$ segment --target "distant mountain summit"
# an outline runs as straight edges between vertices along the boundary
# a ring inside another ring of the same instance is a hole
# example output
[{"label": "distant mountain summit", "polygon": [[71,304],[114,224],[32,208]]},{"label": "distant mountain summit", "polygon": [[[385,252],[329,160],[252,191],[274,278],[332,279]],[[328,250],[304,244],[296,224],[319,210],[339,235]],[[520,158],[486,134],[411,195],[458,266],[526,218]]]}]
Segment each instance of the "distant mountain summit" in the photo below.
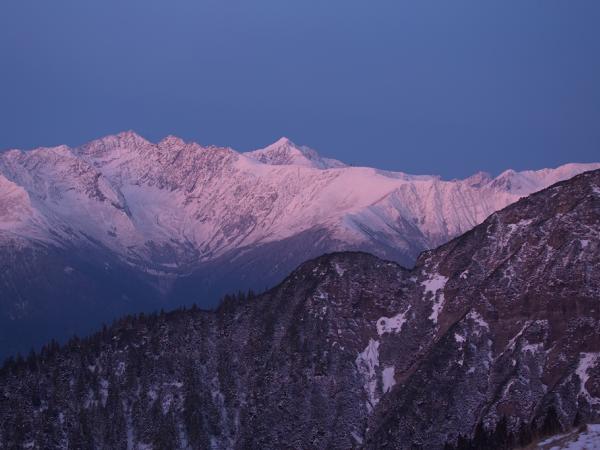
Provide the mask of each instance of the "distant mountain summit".
[{"label": "distant mountain summit", "polygon": [[494,179],[481,174],[464,180],[445,181],[435,176],[418,176],[363,167],[349,167],[284,138],[263,149],[241,154],[230,148],[201,145],[170,136],[155,144],[130,131],[95,140],[75,149],[63,146],[25,151],[13,149],[0,154],[0,263],[5,265],[0,280],[0,353],[15,350],[16,341],[28,346],[43,339],[28,339],[28,324],[45,323],[34,330],[46,339],[60,330],[63,336],[88,329],[89,321],[109,320],[118,313],[196,302],[206,307],[228,291],[272,287],[303,261],[331,251],[361,250],[411,266],[422,251],[433,248],[474,227],[490,214],[528,194],[584,171],[599,168],[600,164],[571,164],[541,171],[507,172]]},{"label": "distant mountain summit", "polygon": [[244,155],[263,163],[273,165],[291,165],[321,169],[326,169],[347,167],[347,165],[337,160],[328,158],[323,158],[314,150],[305,146],[298,146],[287,138],[283,137],[274,143],[262,149],[244,153]]}]

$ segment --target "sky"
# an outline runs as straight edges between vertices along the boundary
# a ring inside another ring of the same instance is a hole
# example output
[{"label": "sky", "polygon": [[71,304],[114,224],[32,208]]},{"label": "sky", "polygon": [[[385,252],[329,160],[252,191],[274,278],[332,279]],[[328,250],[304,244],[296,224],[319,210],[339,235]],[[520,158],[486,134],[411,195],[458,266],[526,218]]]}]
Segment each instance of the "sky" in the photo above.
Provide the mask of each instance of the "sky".
[{"label": "sky", "polygon": [[461,0],[445,1],[361,0],[1,0],[0,5],[0,149],[58,145],[78,145],[101,136],[131,129],[153,141],[171,134],[203,144],[227,145],[241,151],[263,147],[283,136],[347,163],[415,173],[439,174],[445,178],[464,177],[481,170],[496,174],[507,168],[522,169],[554,166],[567,162],[600,161],[600,0]]}]

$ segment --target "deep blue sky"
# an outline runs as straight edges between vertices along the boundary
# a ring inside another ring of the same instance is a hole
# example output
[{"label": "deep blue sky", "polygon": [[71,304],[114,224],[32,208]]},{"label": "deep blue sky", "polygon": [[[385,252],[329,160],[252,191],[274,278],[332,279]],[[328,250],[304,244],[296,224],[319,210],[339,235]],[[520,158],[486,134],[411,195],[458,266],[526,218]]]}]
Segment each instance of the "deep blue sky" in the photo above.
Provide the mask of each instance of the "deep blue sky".
[{"label": "deep blue sky", "polygon": [[0,5],[0,148],[80,143],[107,134],[132,128],[153,141],[171,133],[205,144],[219,144],[247,150],[263,146],[283,135],[350,163],[417,173],[438,173],[448,178],[466,176],[480,169],[496,173],[508,167],[519,169],[552,166],[569,161],[600,161],[600,0],[438,1],[356,0],[1,0]]}]

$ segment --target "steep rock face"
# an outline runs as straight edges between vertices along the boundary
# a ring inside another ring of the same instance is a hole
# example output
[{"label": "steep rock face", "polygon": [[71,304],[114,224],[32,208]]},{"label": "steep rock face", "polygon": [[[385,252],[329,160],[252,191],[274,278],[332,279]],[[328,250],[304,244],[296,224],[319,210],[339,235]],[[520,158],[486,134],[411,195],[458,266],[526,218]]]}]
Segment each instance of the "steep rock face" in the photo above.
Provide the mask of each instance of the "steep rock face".
[{"label": "steep rock face", "polygon": [[0,443],[6,446],[21,442],[53,447],[96,445],[113,448],[142,445],[190,448],[441,448],[461,435],[472,436],[478,423],[492,429],[505,416],[510,430],[543,421],[553,409],[564,428],[578,421],[590,422],[600,420],[600,277],[595,269],[600,262],[600,170],[583,174],[520,201],[495,214],[465,235],[422,255],[412,271],[363,253],[331,254],[303,264],[278,286],[255,299],[227,298],[216,312],[194,310],[149,317],[127,318],[85,341],[73,341],[60,351],[51,346],[26,362],[6,366],[0,378]]},{"label": "steep rock face", "polygon": [[[228,148],[205,147],[170,136],[155,144],[129,131],[93,141],[76,149],[63,146],[26,151],[12,150],[0,154],[0,251],[9,252],[12,239],[37,251],[60,255],[74,250],[96,272],[102,272],[105,264],[121,264],[141,282],[138,298],[150,291],[166,305],[176,306],[192,302],[211,307],[226,292],[251,289],[260,290],[276,284],[303,261],[332,251],[364,251],[411,266],[421,251],[443,243],[483,221],[490,214],[529,193],[598,165],[573,164],[550,170],[505,173],[496,179],[480,174],[464,180],[444,181],[432,176],[417,176],[344,165],[283,138],[267,148],[243,154]],[[26,340],[12,341],[5,329],[33,327],[29,313],[0,317],[0,341],[10,343],[9,347],[27,351],[34,342]],[[59,282],[49,299],[62,298],[61,304],[77,309],[81,303],[79,290],[58,291]],[[12,310],[18,303],[39,304],[38,300],[13,294],[0,296],[1,310]],[[35,289],[3,284],[0,289],[6,292],[31,292]],[[4,278],[34,286],[39,277],[28,279],[8,274]],[[131,297],[131,293],[116,292],[106,303],[117,306],[123,296]],[[57,337],[64,338],[65,325],[59,318],[53,325]],[[88,325],[98,325],[97,314],[91,314]],[[147,312],[156,306],[153,302],[140,307]],[[56,261],[79,272],[77,265]],[[0,347],[0,357],[8,352],[8,347]],[[43,309],[56,308],[48,303]],[[52,283],[39,288],[45,291]]]}]

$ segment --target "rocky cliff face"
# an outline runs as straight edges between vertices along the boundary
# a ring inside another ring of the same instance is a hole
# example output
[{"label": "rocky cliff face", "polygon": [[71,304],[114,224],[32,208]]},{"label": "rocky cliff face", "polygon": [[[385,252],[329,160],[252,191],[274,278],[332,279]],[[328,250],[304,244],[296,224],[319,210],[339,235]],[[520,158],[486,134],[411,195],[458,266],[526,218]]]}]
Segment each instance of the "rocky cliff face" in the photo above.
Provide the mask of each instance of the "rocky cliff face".
[{"label": "rocky cliff face", "polygon": [[[151,311],[159,305],[170,307],[195,302],[205,307],[214,305],[225,292],[251,289],[259,291],[276,284],[302,262],[328,252],[351,250],[368,252],[412,267],[420,252],[443,243],[483,221],[490,214],[525,195],[599,165],[572,164],[550,170],[519,172],[509,171],[494,179],[482,173],[464,180],[443,181],[438,178],[347,166],[283,138],[267,148],[243,154],[228,148],[205,147],[170,136],[154,145],[131,131],[93,141],[76,149],[63,146],[26,151],[10,150],[0,154],[0,261],[9,261],[0,277],[0,357],[17,350],[26,351],[34,344],[52,337],[65,337],[65,330],[84,330],[99,325],[99,318],[116,317],[125,310]],[[91,291],[83,294],[79,278],[88,278],[91,286],[109,285],[122,286],[131,278],[139,291]],[[56,310],[59,305],[74,310],[39,327],[35,325],[41,311]],[[33,339],[15,339],[8,329],[31,330]],[[54,266],[62,282],[55,283],[46,270]],[[106,300],[89,302],[86,295]],[[47,292],[43,298],[32,292]]]},{"label": "rocky cliff face", "polygon": [[440,448],[457,442],[459,436],[472,437],[478,429],[495,429],[501,422],[508,432],[540,427],[553,417],[565,429],[575,423],[600,420],[600,277],[595,269],[600,263],[600,171],[588,172],[521,200],[489,217],[479,226],[439,248],[422,254],[412,271],[363,253],[334,253],[303,264],[277,287],[255,298],[227,298],[216,312],[193,310],[142,317],[129,317],[89,339],[72,341],[64,348],[48,345],[40,355],[6,365],[0,377],[0,444],[63,448],[212,448]]}]

